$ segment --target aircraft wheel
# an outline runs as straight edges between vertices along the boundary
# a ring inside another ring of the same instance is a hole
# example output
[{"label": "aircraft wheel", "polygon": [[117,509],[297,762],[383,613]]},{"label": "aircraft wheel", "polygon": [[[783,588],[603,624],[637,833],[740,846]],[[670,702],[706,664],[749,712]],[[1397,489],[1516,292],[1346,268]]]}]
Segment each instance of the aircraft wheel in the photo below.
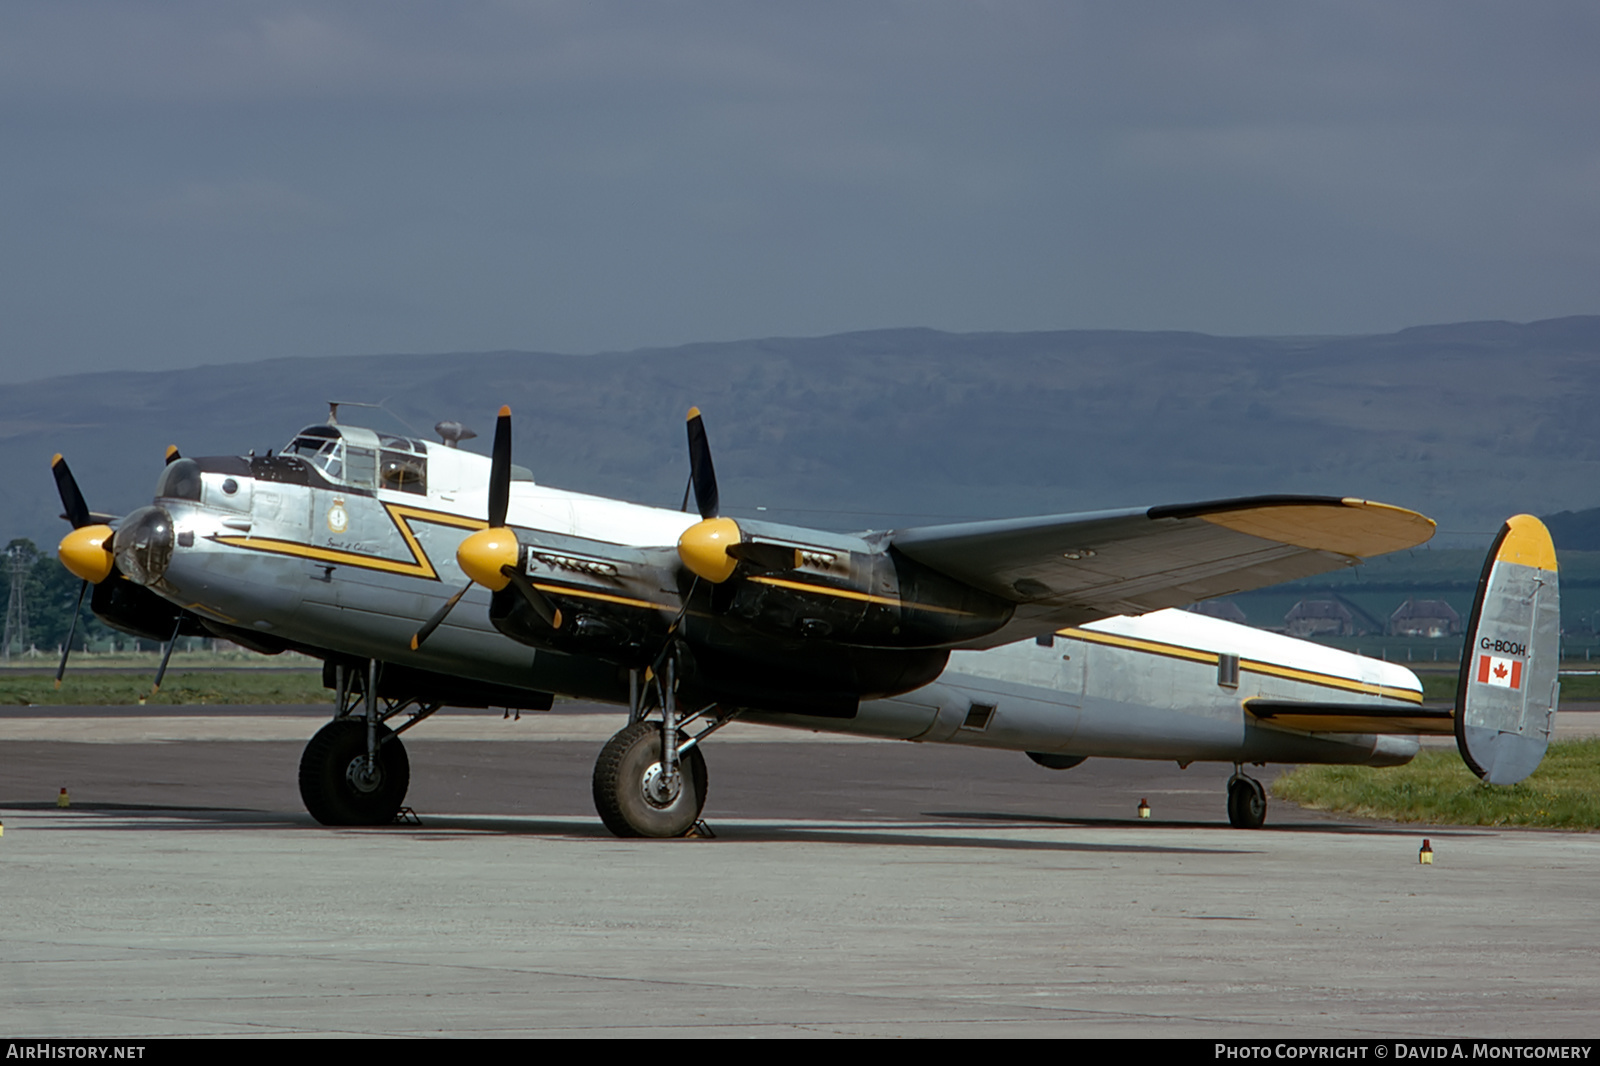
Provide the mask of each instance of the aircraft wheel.
[{"label": "aircraft wheel", "polygon": [[699,819],[707,795],[708,773],[699,747],[691,748],[679,761],[677,781],[666,781],[661,774],[661,723],[640,720],[615,734],[602,749],[594,770],[593,793],[596,809],[606,827],[618,837],[676,837],[685,835]]},{"label": "aircraft wheel", "polygon": [[1260,783],[1249,777],[1239,776],[1230,781],[1228,788],[1228,816],[1231,825],[1237,828],[1257,829],[1264,824],[1267,806],[1265,792]]},{"label": "aircraft wheel", "polygon": [[[303,753],[299,769],[299,787],[306,809],[319,823],[332,826],[379,825],[392,823],[407,793],[409,782],[409,760],[398,738],[380,744],[374,767],[367,767],[366,721],[360,719],[346,718],[328,723],[310,740]],[[378,741],[391,736],[391,731],[381,723],[377,728]]]}]

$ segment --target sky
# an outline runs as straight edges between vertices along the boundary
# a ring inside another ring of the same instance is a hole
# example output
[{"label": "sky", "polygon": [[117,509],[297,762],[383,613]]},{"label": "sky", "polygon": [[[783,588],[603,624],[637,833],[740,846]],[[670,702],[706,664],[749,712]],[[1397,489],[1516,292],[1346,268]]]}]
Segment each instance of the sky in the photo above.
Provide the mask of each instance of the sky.
[{"label": "sky", "polygon": [[1256,3],[880,0],[366,3],[6,0],[0,25],[0,383],[105,369],[162,369],[290,356],[518,349],[577,353],[907,326],[947,330],[1180,329],[1232,335],[1366,333],[1469,319],[1529,320],[1600,311],[1600,7],[1591,3]]}]

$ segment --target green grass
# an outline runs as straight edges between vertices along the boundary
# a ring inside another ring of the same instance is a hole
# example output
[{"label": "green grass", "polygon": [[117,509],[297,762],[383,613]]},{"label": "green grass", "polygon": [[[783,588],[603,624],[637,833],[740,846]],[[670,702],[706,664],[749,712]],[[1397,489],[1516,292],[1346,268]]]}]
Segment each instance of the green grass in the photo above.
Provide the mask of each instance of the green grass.
[{"label": "green grass", "polygon": [[0,705],[133,705],[143,701],[150,705],[305,704],[332,704],[332,693],[323,687],[320,671],[169,671],[159,694],[151,695],[154,669],[147,673],[121,673],[69,672],[57,691],[52,675],[0,676]]},{"label": "green grass", "polygon": [[[1437,670],[1422,668],[1414,670],[1423,684],[1424,699],[1428,701],[1454,702],[1458,685],[1458,668],[1453,667]],[[1600,674],[1579,674],[1565,673],[1560,676],[1562,700],[1567,701],[1600,701]],[[1589,668],[1585,663],[1568,660],[1563,663],[1564,670]],[[1600,662],[1596,662],[1594,669],[1600,670]]]},{"label": "green grass", "polygon": [[1505,787],[1485,785],[1467,769],[1454,749],[1424,749],[1410,765],[1391,768],[1304,766],[1278,778],[1270,788],[1274,796],[1306,807],[1399,822],[1492,826],[1523,826],[1581,830],[1600,829],[1600,737],[1553,742],[1539,769],[1521,784]]}]

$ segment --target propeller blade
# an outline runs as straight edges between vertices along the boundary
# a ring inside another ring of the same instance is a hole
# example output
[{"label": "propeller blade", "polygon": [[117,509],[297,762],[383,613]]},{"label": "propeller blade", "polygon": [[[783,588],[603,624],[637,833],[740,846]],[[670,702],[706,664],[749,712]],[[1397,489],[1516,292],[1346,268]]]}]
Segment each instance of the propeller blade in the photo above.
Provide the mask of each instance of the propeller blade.
[{"label": "propeller blade", "polygon": [[504,406],[500,409],[494,436],[489,494],[488,524],[490,528],[504,528],[509,503],[512,443],[511,438],[511,412],[509,406]]},{"label": "propeller blade", "polygon": [[180,612],[171,637],[166,644],[161,662],[154,680],[152,695],[158,694],[173,651],[175,647],[176,640],[182,629],[184,617],[183,612]]},{"label": "propeller blade", "polygon": [[90,525],[93,521],[84,497],[63,456],[58,453],[53,458],[51,464],[64,510],[65,516],[75,529]]},{"label": "propeller blade", "polygon": [[501,568],[501,573],[516,585],[535,612],[553,629],[560,629],[562,621],[561,612],[545,595],[536,588],[530,578],[514,566],[508,565]]},{"label": "propeller blade", "polygon": [[691,483],[700,515],[703,519],[719,517],[719,496],[714,468],[701,413],[698,408],[691,408],[688,413],[687,428],[691,473]]},{"label": "propeller blade", "polygon": [[467,585],[450,597],[424,624],[412,637],[410,646],[413,651],[418,650],[423,642],[435,631],[472,585],[470,581]]},{"label": "propeller blade", "polygon": [[79,618],[84,597],[88,589],[90,582],[86,580],[81,582],[80,588],[66,641],[63,646],[63,653],[55,678],[55,688],[59,689],[63,678]]},{"label": "propeller blade", "polygon": [[182,457],[176,445],[168,445],[165,454],[165,464],[169,465]]}]

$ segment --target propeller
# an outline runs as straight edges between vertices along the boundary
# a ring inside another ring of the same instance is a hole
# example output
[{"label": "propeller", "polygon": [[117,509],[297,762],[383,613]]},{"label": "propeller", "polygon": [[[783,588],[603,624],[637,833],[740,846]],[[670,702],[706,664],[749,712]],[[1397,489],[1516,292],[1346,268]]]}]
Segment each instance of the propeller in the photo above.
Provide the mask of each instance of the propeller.
[{"label": "propeller", "polygon": [[61,659],[55,677],[55,684],[58,689],[63,679],[84,597],[91,584],[98,584],[111,576],[115,569],[112,548],[113,531],[109,525],[94,522],[84,497],[63,456],[58,453],[52,459],[52,470],[63,506],[63,516],[73,525],[73,530],[58,545],[58,557],[67,570],[81,579],[80,588]]},{"label": "propeller", "polygon": [[521,572],[520,549],[515,533],[505,525],[509,504],[511,473],[511,414],[509,406],[503,406],[499,413],[493,442],[487,516],[489,528],[472,533],[457,548],[457,563],[471,580],[435,612],[411,638],[410,648],[417,650],[439,626],[475,582],[497,592],[514,583],[537,615],[554,630],[562,625],[561,611]]},{"label": "propeller", "polygon": [[692,407],[687,414],[687,430],[690,465],[690,483],[702,520],[681,534],[678,546],[680,559],[693,574],[714,584],[721,584],[733,576],[740,563],[746,563],[760,570],[790,570],[800,565],[799,549],[779,545],[755,543],[747,539],[735,519],[720,517],[720,497],[703,418],[698,408]]}]

